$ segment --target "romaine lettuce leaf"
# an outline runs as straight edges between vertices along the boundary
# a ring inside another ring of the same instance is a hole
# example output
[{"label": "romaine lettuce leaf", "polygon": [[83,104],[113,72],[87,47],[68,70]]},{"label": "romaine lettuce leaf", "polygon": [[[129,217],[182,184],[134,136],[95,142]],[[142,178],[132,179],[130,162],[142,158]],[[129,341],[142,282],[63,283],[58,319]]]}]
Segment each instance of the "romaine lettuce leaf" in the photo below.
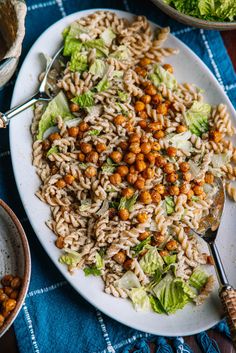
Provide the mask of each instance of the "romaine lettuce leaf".
[{"label": "romaine lettuce leaf", "polygon": [[69,120],[74,118],[74,117],[70,112],[69,106],[66,98],[63,92],[61,91],[60,91],[57,96],[52,99],[48,104],[46,109],[43,114],[39,122],[37,138],[38,140],[42,140],[45,132],[47,130],[51,127],[55,125],[55,119],[59,116],[60,116],[65,120]]},{"label": "romaine lettuce leaf", "polygon": [[128,211],[132,211],[134,206],[136,202],[138,197],[138,193],[136,191],[133,196],[129,198],[123,197],[120,199],[120,202],[118,208],[119,210],[122,209],[126,208]]},{"label": "romaine lettuce leaf", "polygon": [[108,157],[106,161],[107,162],[103,164],[101,168],[104,173],[113,173],[118,165],[119,164],[114,163],[112,159]]},{"label": "romaine lettuce leaf", "polygon": [[153,73],[149,75],[150,80],[152,81],[155,86],[158,86],[162,83],[164,83],[168,89],[174,90],[177,89],[178,85],[177,81],[174,76],[174,75],[169,72],[162,67],[161,65],[157,64],[154,67],[154,71]]},{"label": "romaine lettuce leaf", "polygon": [[110,86],[110,84],[108,80],[106,75],[105,74],[103,78],[95,87],[97,91],[98,92],[102,92],[107,90]]},{"label": "romaine lettuce leaf", "polygon": [[113,39],[117,38],[116,37],[116,34],[114,33],[110,27],[108,28],[106,28],[102,34],[100,36],[101,38],[104,42],[107,47],[110,47],[112,43]]},{"label": "romaine lettuce leaf", "polygon": [[58,147],[56,146],[51,147],[49,150],[48,150],[46,155],[47,157],[51,155],[52,154],[56,153],[56,155],[59,151],[58,152]]},{"label": "romaine lettuce leaf", "polygon": [[92,129],[94,130],[90,130],[88,133],[88,135],[97,136],[101,133],[101,131],[96,129]]},{"label": "romaine lettuce leaf", "polygon": [[129,290],[133,288],[137,288],[141,287],[140,283],[136,275],[131,271],[127,271],[120,279],[115,282],[115,285],[120,288],[124,289],[128,289]]},{"label": "romaine lettuce leaf", "polygon": [[99,271],[100,270],[104,269],[104,261],[101,255],[97,252],[95,256],[96,260],[96,267]]},{"label": "romaine lettuce leaf", "polygon": [[121,91],[118,91],[118,96],[121,102],[126,102],[128,99],[130,95],[129,94],[129,93]]},{"label": "romaine lettuce leaf", "polygon": [[176,254],[172,255],[164,256],[163,259],[166,264],[169,265],[176,263],[177,257],[177,255]]},{"label": "romaine lettuce leaf", "polygon": [[124,45],[120,45],[117,49],[117,50],[113,52],[110,56],[118,60],[123,61],[129,60],[129,59],[131,56],[131,54],[128,48]]},{"label": "romaine lettuce leaf", "polygon": [[172,214],[175,210],[175,204],[172,196],[166,196],[165,199],[165,203],[166,211],[167,215],[168,215]]},{"label": "romaine lettuce leaf", "polygon": [[89,267],[84,268],[84,270],[83,270],[85,274],[85,276],[93,275],[94,276],[100,276],[101,274],[101,270],[100,270],[96,267],[94,266]]},{"label": "romaine lettuce leaf", "polygon": [[83,46],[87,49],[91,49],[95,48],[96,50],[97,56],[100,57],[104,56],[108,56],[109,52],[109,50],[107,46],[105,44],[103,40],[104,39],[95,39],[93,40],[87,41],[83,43]]},{"label": "romaine lettuce leaf", "polygon": [[189,284],[195,288],[199,290],[206,284],[208,277],[208,276],[202,269],[198,268],[194,270],[194,271],[189,279]]},{"label": "romaine lettuce leaf", "polygon": [[107,70],[107,69],[106,65],[104,61],[100,59],[96,59],[90,67],[89,72],[92,74],[102,78],[105,74]]},{"label": "romaine lettuce leaf", "polygon": [[220,168],[226,165],[230,162],[232,155],[232,151],[228,151],[225,153],[214,154],[212,157],[212,162],[213,168]]},{"label": "romaine lettuce leaf", "polygon": [[162,270],[163,268],[164,262],[162,258],[158,252],[157,248],[155,247],[150,246],[148,251],[146,253],[141,259],[139,263],[144,272],[149,275],[154,275],[156,271],[160,269]]},{"label": "romaine lettuce leaf", "polygon": [[140,311],[149,311],[151,308],[151,306],[148,294],[147,293],[143,287],[139,287],[141,288],[133,288],[129,291],[129,295],[133,303],[135,310]]},{"label": "romaine lettuce leaf", "polygon": [[192,148],[192,145],[190,141],[189,140],[191,137],[191,132],[189,131],[187,131],[182,133],[176,134],[170,134],[164,139],[174,147],[181,150],[186,153],[190,153]]},{"label": "romaine lettuce leaf", "polygon": [[134,251],[134,257],[138,255],[149,243],[150,245],[151,240],[151,236],[148,237],[144,240],[142,241],[138,244],[132,248],[132,251]]},{"label": "romaine lettuce leaf", "polygon": [[83,54],[80,54],[82,53],[78,51],[74,51],[71,56],[70,65],[70,70],[74,72],[82,72],[86,70],[87,68],[87,55]]},{"label": "romaine lettuce leaf", "polygon": [[76,52],[78,52],[81,50],[82,44],[81,40],[79,38],[80,34],[87,33],[87,29],[76,22],[73,22],[70,26],[63,31],[64,43],[63,55],[65,56],[69,56]]},{"label": "romaine lettuce leaf", "polygon": [[150,303],[153,310],[155,312],[159,314],[166,314],[166,312],[160,302],[159,299],[153,296],[150,296]]},{"label": "romaine lettuce leaf", "polygon": [[94,95],[91,91],[87,91],[87,92],[82,94],[82,95],[77,96],[70,100],[72,101],[72,102],[77,104],[82,108],[86,107],[90,107],[94,105],[94,100],[93,95]]},{"label": "romaine lettuce leaf", "polygon": [[200,136],[205,132],[207,132],[209,128],[208,119],[210,117],[211,107],[209,104],[204,103],[196,101],[194,101],[194,102],[190,109],[185,113],[185,117],[186,123],[192,133],[198,136]]},{"label": "romaine lettuce leaf", "polygon": [[75,267],[81,260],[82,258],[81,254],[80,254],[75,251],[68,249],[64,249],[65,253],[64,254],[60,256],[59,261],[60,263]]}]

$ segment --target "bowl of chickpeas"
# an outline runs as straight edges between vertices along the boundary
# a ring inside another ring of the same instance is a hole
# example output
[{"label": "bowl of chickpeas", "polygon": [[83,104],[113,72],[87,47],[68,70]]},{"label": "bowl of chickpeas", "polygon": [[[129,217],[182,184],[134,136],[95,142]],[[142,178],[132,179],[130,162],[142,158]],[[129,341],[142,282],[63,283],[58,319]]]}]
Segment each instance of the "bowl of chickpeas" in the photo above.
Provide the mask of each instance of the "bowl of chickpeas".
[{"label": "bowl of chickpeas", "polygon": [[8,330],[14,321],[22,306],[27,292],[30,279],[31,265],[29,245],[24,231],[18,219],[11,209],[0,199],[0,337]]}]

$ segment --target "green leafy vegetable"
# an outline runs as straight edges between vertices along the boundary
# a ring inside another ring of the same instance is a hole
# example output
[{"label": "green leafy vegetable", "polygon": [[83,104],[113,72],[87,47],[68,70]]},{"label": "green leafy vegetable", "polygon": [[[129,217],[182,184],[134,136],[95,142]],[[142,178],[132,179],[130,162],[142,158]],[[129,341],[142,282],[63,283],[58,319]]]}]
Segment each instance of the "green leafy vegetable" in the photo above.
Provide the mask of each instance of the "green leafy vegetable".
[{"label": "green leafy vegetable", "polygon": [[124,289],[128,289],[129,290],[133,288],[137,288],[141,287],[140,283],[136,275],[131,271],[127,271],[120,279],[115,282],[115,285],[120,288]]},{"label": "green leafy vegetable", "polygon": [[168,215],[172,214],[175,210],[175,204],[172,196],[166,196],[165,199],[165,203],[166,211]]},{"label": "green leafy vegetable", "polygon": [[193,105],[191,107],[187,112],[185,115],[186,124],[188,125],[190,131],[194,134],[200,137],[203,133],[208,131],[209,127],[208,123],[208,119],[210,115],[211,110],[211,106],[209,104],[201,103],[203,102],[194,101]]},{"label": "green leafy vegetable", "polygon": [[178,85],[178,84],[175,78],[171,73],[166,70],[160,65],[156,64],[154,67],[154,71],[149,77],[155,86],[158,86],[162,83],[164,83],[168,89],[174,90],[177,89]]},{"label": "green leafy vegetable", "polygon": [[192,145],[190,141],[189,140],[191,137],[191,132],[189,131],[187,131],[182,133],[176,134],[170,134],[165,138],[165,142],[166,141],[172,145],[174,147],[183,151],[184,152],[190,153],[192,148]]},{"label": "green leafy vegetable", "polygon": [[80,51],[82,47],[82,44],[80,40],[74,38],[70,38],[68,35],[65,40],[63,52],[64,57],[65,56],[71,56],[72,54]]},{"label": "green leafy vegetable", "polygon": [[96,260],[96,267],[98,270],[102,270],[104,267],[104,261],[101,255],[100,253],[99,255],[98,251],[95,256]]},{"label": "green leafy vegetable", "polygon": [[91,129],[88,133],[88,134],[93,136],[97,136],[102,132],[100,130],[94,129],[92,131]]},{"label": "green leafy vegetable", "polygon": [[166,312],[160,302],[159,299],[153,296],[150,296],[150,303],[153,310],[155,312],[159,314],[166,314]]},{"label": "green leafy vegetable", "polygon": [[102,40],[104,39],[95,39],[93,40],[87,41],[83,43],[84,47],[87,49],[91,49],[95,48],[96,50],[97,56],[100,57],[104,56],[108,56],[109,52],[109,50],[107,46],[106,46],[104,41]]},{"label": "green leafy vegetable", "polygon": [[87,68],[87,55],[83,54],[82,54],[78,51],[74,51],[71,56],[70,66],[70,70],[74,72],[82,72],[86,70]]},{"label": "green leafy vegetable", "polygon": [[101,168],[104,173],[113,173],[118,165],[119,164],[114,163],[112,159],[108,157],[106,161]]},{"label": "green leafy vegetable", "polygon": [[116,59],[123,61],[129,60],[129,59],[131,56],[131,54],[128,48],[124,45],[120,45],[117,49],[117,50],[113,52],[110,56]]},{"label": "green leafy vegetable", "polygon": [[63,55],[65,56],[69,56],[76,52],[80,51],[82,47],[82,43],[80,39],[79,38],[80,34],[87,33],[87,29],[76,22],[73,22],[70,26],[65,29],[62,34],[64,39],[64,44]]},{"label": "green leafy vegetable", "polygon": [[87,91],[87,92],[81,95],[77,96],[70,100],[72,101],[72,102],[77,104],[82,108],[86,107],[90,107],[94,105],[94,101],[93,94],[91,91]]},{"label": "green leafy vegetable", "polygon": [[163,268],[164,262],[162,258],[158,252],[157,248],[155,247],[150,246],[148,251],[146,253],[141,259],[139,263],[144,272],[149,275],[154,275],[157,270],[162,270]]},{"label": "green leafy vegetable", "polygon": [[94,266],[90,267],[83,268],[85,269],[83,270],[85,274],[85,276],[93,275],[94,276],[100,276],[101,274],[101,270],[98,269]]},{"label": "green leafy vegetable", "polygon": [[118,201],[110,201],[109,203],[109,207],[112,208],[118,209],[119,203]]},{"label": "green leafy vegetable", "polygon": [[204,271],[199,268],[198,268],[194,270],[194,271],[189,279],[189,284],[195,288],[199,290],[206,284],[208,277],[208,276]]},{"label": "green leafy vegetable", "polygon": [[118,91],[118,96],[121,102],[126,102],[127,101],[129,97],[129,93],[120,91]]},{"label": "green leafy vegetable", "polygon": [[151,309],[151,307],[149,297],[143,287],[139,287],[141,288],[133,288],[129,291],[129,295],[133,303],[135,310],[140,311],[147,311]]},{"label": "green leafy vegetable", "polygon": [[82,212],[89,210],[91,206],[91,199],[86,199],[88,200],[81,200],[81,205],[79,206],[79,210]]},{"label": "green leafy vegetable", "polygon": [[106,71],[106,65],[104,61],[100,59],[96,59],[90,67],[89,71],[90,73],[102,78],[104,75]]},{"label": "green leafy vegetable", "polygon": [[150,236],[148,237],[144,240],[142,241],[134,247],[132,249],[134,252],[134,257],[140,253],[144,248],[145,250],[146,245],[150,244],[151,240],[151,237]]},{"label": "green leafy vegetable", "polygon": [[59,262],[63,264],[65,264],[69,266],[73,266],[74,267],[81,261],[82,257],[80,254],[75,251],[69,249],[65,249],[65,254],[61,255],[59,259]]},{"label": "green leafy vegetable", "polygon": [[105,74],[103,78],[95,87],[97,91],[98,92],[102,92],[107,90],[110,86],[110,84],[108,80],[106,75]]},{"label": "green leafy vegetable", "polygon": [[46,155],[47,157],[51,155],[52,154],[56,153],[56,155],[59,151],[57,146],[54,146],[52,147],[48,150]]},{"label": "green leafy vegetable", "polygon": [[199,197],[194,195],[194,197],[193,195],[191,199],[194,203],[195,202],[199,201]]},{"label": "green leafy vegetable", "polygon": [[61,90],[56,97],[55,97],[50,101],[39,122],[37,138],[39,140],[43,139],[43,136],[46,130],[55,125],[55,119],[59,116],[60,116],[65,120],[69,120],[74,118],[74,117],[70,112],[69,106],[67,102],[67,100],[63,92]]},{"label": "green leafy vegetable", "polygon": [[174,255],[170,255],[166,256],[163,257],[164,262],[168,265],[170,265],[174,263],[176,263],[177,259],[177,255],[175,253]]},{"label": "green leafy vegetable", "polygon": [[106,28],[103,33],[102,33],[100,37],[101,37],[101,38],[104,42],[107,47],[110,47],[112,43],[113,39],[117,38],[116,37],[116,34],[113,32],[111,28]]},{"label": "green leafy vegetable", "polygon": [[136,202],[138,197],[138,193],[135,193],[133,196],[127,199],[126,197],[122,197],[120,200],[120,202],[118,208],[119,210],[122,209],[126,208],[128,211],[132,211],[134,206]]}]

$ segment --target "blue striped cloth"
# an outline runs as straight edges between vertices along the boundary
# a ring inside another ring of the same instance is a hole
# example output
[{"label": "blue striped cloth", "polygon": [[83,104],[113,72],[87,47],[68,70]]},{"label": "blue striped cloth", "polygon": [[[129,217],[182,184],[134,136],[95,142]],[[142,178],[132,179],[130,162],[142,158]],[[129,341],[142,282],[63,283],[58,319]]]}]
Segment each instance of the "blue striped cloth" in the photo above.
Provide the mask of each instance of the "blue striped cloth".
[{"label": "blue striped cloth", "polygon": [[[51,352],[74,353],[84,353],[129,352],[136,343],[136,352],[143,353],[150,351],[145,341],[156,340],[159,352],[191,352],[181,339],[172,341],[173,351],[164,338],[156,338],[146,333],[140,332],[124,326],[107,317],[90,305],[69,286],[51,262],[41,247],[25,215],[14,181],[9,150],[8,131],[0,130],[0,197],[12,207],[22,222],[30,243],[32,258],[32,276],[28,295],[21,311],[14,325],[20,353],[47,353]],[[229,96],[232,102],[236,105],[236,81],[235,73],[219,33],[214,31],[206,31],[184,26],[172,20],[162,13],[150,1],[128,0],[102,0],[85,0],[50,0],[46,1],[34,0],[27,0],[28,12],[26,20],[26,36],[24,41],[21,62],[36,39],[50,25],[64,16],[77,11],[90,8],[115,8],[145,15],[151,20],[162,26],[170,26],[173,33],[193,49],[213,72]],[[12,91],[16,75],[0,92],[0,111],[4,111],[9,108]],[[204,333],[197,336],[202,351],[217,352],[215,344]],[[217,326],[218,330],[228,335],[227,326],[223,323]]]}]

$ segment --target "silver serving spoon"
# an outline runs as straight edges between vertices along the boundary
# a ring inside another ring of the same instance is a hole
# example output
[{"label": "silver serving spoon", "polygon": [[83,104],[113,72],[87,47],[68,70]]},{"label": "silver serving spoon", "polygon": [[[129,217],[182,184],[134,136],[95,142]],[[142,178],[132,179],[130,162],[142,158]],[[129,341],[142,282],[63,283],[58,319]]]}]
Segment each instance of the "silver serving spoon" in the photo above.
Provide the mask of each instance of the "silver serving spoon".
[{"label": "silver serving spoon", "polygon": [[4,113],[0,113],[0,128],[6,128],[9,123],[10,119],[20,113],[34,104],[39,101],[50,101],[53,97],[53,95],[48,92],[46,88],[47,84],[48,75],[53,65],[60,55],[63,49],[64,48],[60,48],[49,63],[47,63],[45,74],[45,75],[41,83],[37,92],[23,103],[20,104]]},{"label": "silver serving spoon", "polygon": [[220,286],[219,294],[223,306],[225,311],[226,316],[230,329],[234,348],[236,348],[236,290],[229,283],[215,242],[224,208],[225,200],[225,190],[221,178],[215,178],[218,190],[214,198],[214,202],[212,206],[208,215],[201,220],[198,230],[194,232],[200,236],[207,242],[213,258]]}]

